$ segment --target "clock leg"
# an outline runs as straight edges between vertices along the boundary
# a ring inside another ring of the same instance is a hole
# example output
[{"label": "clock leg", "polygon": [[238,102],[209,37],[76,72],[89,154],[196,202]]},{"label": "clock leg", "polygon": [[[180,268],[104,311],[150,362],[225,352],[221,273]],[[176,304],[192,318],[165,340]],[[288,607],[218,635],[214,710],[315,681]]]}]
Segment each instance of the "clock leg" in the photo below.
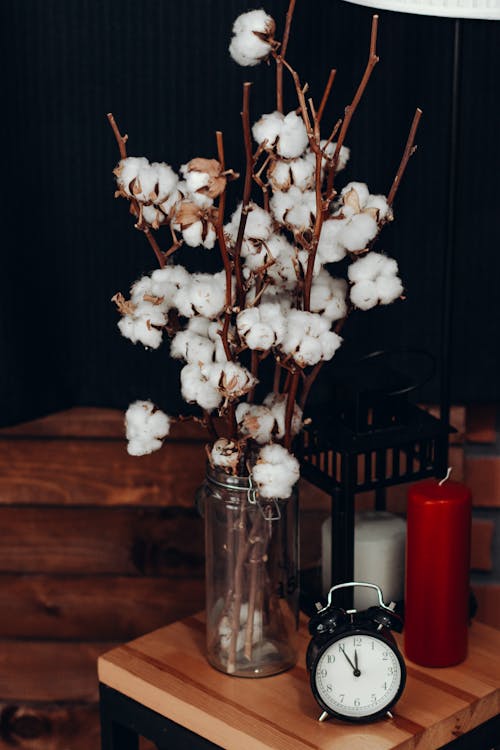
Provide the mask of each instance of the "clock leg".
[{"label": "clock leg", "polygon": [[328,719],[329,717],[329,716],[328,712],[324,711],[320,716],[318,720],[320,722],[322,722]]}]

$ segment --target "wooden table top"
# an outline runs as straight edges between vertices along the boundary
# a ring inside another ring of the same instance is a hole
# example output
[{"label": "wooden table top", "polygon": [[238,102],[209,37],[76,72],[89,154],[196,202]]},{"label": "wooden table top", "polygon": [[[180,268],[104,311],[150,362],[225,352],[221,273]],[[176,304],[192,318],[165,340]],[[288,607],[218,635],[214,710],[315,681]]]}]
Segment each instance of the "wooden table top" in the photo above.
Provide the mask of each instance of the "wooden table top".
[{"label": "wooden table top", "polygon": [[500,631],[475,622],[470,629],[469,655],[462,664],[449,668],[424,668],[407,661],[408,677],[404,693],[394,710],[394,717],[371,724],[353,725],[333,720],[318,723],[320,711],[311,693],[305,663],[305,652],[309,638],[304,622],[300,631],[300,654],[298,664],[294,669],[273,677],[250,679],[223,675],[210,666],[204,656],[205,633],[202,614],[172,624],[112,650],[98,659],[98,671],[101,682],[224,748],[254,750],[378,750],[402,749],[434,750],[497,715],[500,709]]}]

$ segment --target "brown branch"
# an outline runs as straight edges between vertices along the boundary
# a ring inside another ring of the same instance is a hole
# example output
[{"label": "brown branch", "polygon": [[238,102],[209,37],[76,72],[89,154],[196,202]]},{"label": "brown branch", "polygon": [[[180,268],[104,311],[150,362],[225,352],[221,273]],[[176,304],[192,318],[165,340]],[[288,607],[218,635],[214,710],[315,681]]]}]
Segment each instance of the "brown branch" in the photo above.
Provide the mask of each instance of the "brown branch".
[{"label": "brown branch", "polygon": [[144,228],[136,224],[136,228],[140,229],[144,233],[156,256],[161,269],[165,266],[165,260],[166,256],[161,250],[158,245],[150,230],[147,226]]},{"label": "brown branch", "polygon": [[250,202],[254,163],[252,148],[249,107],[250,90],[252,83],[246,81],[243,85],[243,105],[241,114],[242,120],[246,161],[246,167],[243,196],[240,221],[234,251],[234,265],[236,281],[237,306],[243,307],[244,303],[244,288],[241,264],[241,249],[247,220],[248,206]]},{"label": "brown branch", "polygon": [[303,388],[299,404],[301,409],[304,410],[311,388],[313,384],[320,372],[323,365],[324,365],[324,361],[319,361],[313,368],[309,374],[305,379]]},{"label": "brown branch", "polygon": [[327,196],[332,195],[335,174],[340,155],[340,151],[345,139],[346,134],[353,116],[365,90],[375,66],[378,62],[379,58],[376,53],[376,45],[378,29],[378,15],[373,15],[372,20],[370,45],[369,58],[362,78],[351,104],[346,109],[335,152],[328,172],[327,189]]},{"label": "brown branch", "polygon": [[277,362],[276,360],[275,365],[273,384],[273,392],[277,394],[280,392],[281,369],[280,365],[278,361]]},{"label": "brown branch", "polygon": [[336,69],[331,69],[329,76],[317,114],[317,119],[318,123],[320,123],[333,85],[336,74]]},{"label": "brown branch", "polygon": [[420,119],[422,115],[422,110],[417,108],[413,119],[410,131],[402,158],[387,199],[388,204],[392,206],[396,193],[400,185],[401,181],[409,160],[417,148],[414,144],[415,137],[419,124]]},{"label": "brown branch", "polygon": [[128,135],[122,136],[112,113],[111,112],[107,114],[107,118],[112,128],[119,148],[121,160],[127,158],[126,143],[128,139]]},{"label": "brown branch", "polygon": [[277,111],[283,113],[283,64],[286,54],[289,38],[291,25],[296,2],[296,0],[290,0],[286,16],[285,25],[281,46],[280,53],[276,58],[276,91]]},{"label": "brown branch", "polygon": [[[223,328],[219,332],[222,342],[225,354],[228,361],[232,360],[232,356],[228,339],[228,335],[231,316],[232,302],[232,266],[227,247],[223,229],[226,197],[226,188],[225,186],[219,198],[217,222],[215,226],[225,273],[225,282],[226,286],[225,297],[225,308]],[[218,158],[221,165],[221,171],[225,171],[225,161],[223,135],[222,131],[217,131],[216,135]]]},{"label": "brown branch", "polygon": [[[144,226],[142,222],[142,213],[138,202],[135,198],[131,198],[131,212],[139,220],[135,227],[144,233],[157,258],[160,268],[164,268],[166,256],[159,247],[148,226]],[[122,136],[112,113],[108,113],[107,118],[111,126],[119,148],[121,160],[127,158],[126,143],[128,139],[128,135]]]},{"label": "brown branch", "polygon": [[284,447],[288,450],[290,450],[292,441],[292,421],[295,402],[300,376],[300,370],[296,370],[291,376],[290,385],[288,393],[285,416],[285,424]]}]

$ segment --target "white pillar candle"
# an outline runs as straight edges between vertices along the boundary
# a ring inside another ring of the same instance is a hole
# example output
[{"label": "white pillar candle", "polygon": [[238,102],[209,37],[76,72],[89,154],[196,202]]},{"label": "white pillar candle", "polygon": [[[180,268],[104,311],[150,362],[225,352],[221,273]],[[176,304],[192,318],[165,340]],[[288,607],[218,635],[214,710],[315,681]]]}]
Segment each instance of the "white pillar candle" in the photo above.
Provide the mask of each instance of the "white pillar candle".
[{"label": "white pillar candle", "polygon": [[[354,577],[355,581],[375,583],[381,588],[385,602],[401,601],[404,597],[406,522],[403,518],[385,511],[370,511],[355,514],[355,538]],[[325,597],[331,586],[331,518],[327,518],[322,526],[322,579],[323,593]],[[363,609],[378,603],[377,594],[373,589],[355,588],[354,593],[354,608]]]}]

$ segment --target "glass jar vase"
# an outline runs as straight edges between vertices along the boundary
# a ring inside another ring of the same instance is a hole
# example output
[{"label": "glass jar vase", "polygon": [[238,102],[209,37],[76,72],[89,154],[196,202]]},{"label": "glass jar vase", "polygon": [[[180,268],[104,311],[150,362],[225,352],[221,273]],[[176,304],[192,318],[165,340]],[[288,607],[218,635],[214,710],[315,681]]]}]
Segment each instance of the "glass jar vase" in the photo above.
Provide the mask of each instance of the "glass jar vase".
[{"label": "glass jar vase", "polygon": [[198,501],[205,520],[207,659],[218,670],[237,676],[256,677],[274,675],[295,665],[297,657],[296,641],[299,603],[298,570],[298,500],[296,488],[287,500],[269,500],[260,498],[249,477],[234,477],[208,467],[204,485],[199,490]]}]

